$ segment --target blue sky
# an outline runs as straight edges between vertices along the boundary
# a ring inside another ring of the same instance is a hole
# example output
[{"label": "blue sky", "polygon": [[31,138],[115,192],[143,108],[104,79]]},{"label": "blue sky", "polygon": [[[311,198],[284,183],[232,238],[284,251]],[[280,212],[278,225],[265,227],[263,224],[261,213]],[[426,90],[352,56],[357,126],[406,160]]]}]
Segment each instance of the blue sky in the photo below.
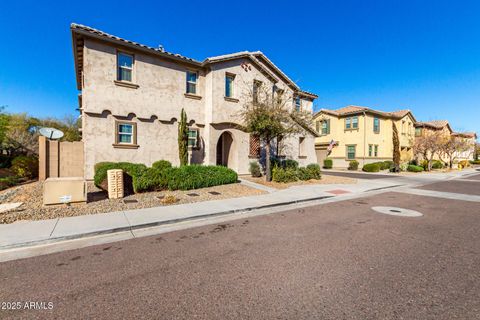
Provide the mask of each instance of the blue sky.
[{"label": "blue sky", "polygon": [[75,21],[132,40],[152,46],[162,45],[168,50],[201,60],[210,56],[246,50],[261,50],[305,90],[318,93],[317,108],[337,108],[352,104],[366,106],[387,111],[409,108],[419,120],[448,119],[455,130],[480,130],[480,34],[480,1],[302,1],[298,0],[290,3],[286,1],[232,1],[164,1],[80,1],[45,2],[37,1],[11,1],[2,3],[0,14],[0,105],[7,105],[10,112],[27,112],[36,116],[62,116],[74,113],[77,103],[71,39],[69,24]]}]

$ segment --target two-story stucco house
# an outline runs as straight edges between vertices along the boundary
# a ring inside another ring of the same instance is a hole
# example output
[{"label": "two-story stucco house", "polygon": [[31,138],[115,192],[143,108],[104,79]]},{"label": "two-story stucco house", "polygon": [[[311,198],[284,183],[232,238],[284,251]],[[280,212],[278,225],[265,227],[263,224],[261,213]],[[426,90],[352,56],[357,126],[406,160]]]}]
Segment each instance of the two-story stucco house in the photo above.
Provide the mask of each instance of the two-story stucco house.
[{"label": "two-story stucco house", "polygon": [[316,151],[319,164],[323,165],[323,160],[328,157],[333,160],[333,166],[339,168],[347,168],[350,161],[355,160],[359,162],[360,166],[369,163],[393,159],[393,122],[396,126],[400,143],[401,161],[410,161],[413,157],[414,125],[416,121],[412,113],[408,110],[389,112],[378,111],[366,107],[349,106],[335,110],[322,109],[314,115],[316,130],[320,136],[315,139]]},{"label": "two-story stucco house", "polygon": [[[104,161],[127,161],[151,165],[154,161],[165,159],[178,166],[178,121],[182,107],[186,111],[189,122],[189,155],[191,163],[214,165],[226,165],[241,174],[248,173],[249,162],[261,157],[261,143],[243,130],[239,112],[246,101],[247,92],[260,84],[282,93],[290,93],[292,97],[289,107],[312,112],[313,101],[317,96],[302,90],[261,52],[243,52],[208,58],[201,62],[176,54],[170,53],[161,48],[154,48],[120,38],[83,25],[71,24],[77,86],[79,93],[79,107],[82,118],[82,132],[84,147],[85,178],[93,178],[95,164]],[[296,160],[302,165],[316,162],[314,143],[316,134],[313,129],[305,128],[304,133],[282,139],[283,151],[287,158]]]}]

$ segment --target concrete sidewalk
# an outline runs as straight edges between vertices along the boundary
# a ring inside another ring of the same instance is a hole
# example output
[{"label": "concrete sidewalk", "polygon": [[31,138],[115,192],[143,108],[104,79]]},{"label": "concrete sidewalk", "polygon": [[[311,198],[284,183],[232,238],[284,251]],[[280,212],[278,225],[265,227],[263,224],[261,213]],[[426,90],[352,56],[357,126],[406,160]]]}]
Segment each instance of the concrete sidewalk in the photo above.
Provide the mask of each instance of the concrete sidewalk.
[{"label": "concrete sidewalk", "polygon": [[0,224],[0,250],[12,248],[69,239],[73,239],[92,235],[103,234],[174,223],[182,221],[254,210],[328,198],[364,192],[373,189],[396,186],[389,181],[360,181],[356,184],[304,185],[277,191],[262,195],[167,206],[106,213],[35,221],[21,221],[10,224]]},{"label": "concrete sidewalk", "polygon": [[[9,224],[0,224],[0,251],[14,248],[81,238],[95,235],[108,234],[123,231],[132,231],[137,229],[169,224],[185,221],[230,214],[236,214],[253,210],[283,206],[335,197],[327,201],[337,201],[366,192],[382,190],[389,191],[393,188],[404,187],[410,187],[428,182],[427,179],[408,179],[404,177],[400,177],[392,179],[384,179],[368,180],[358,179],[358,184],[325,184],[296,186],[262,195],[227,199],[133,210],[36,221],[22,221]],[[462,173],[448,174],[442,175],[445,180],[467,175],[470,173],[466,170]],[[439,181],[437,175],[432,182]]]}]

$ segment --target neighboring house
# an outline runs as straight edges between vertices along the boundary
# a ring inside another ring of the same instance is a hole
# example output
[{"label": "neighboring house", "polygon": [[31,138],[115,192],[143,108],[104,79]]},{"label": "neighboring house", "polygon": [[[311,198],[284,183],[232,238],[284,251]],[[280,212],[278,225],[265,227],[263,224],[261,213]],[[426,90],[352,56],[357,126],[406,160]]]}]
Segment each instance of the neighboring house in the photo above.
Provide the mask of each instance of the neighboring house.
[{"label": "neighboring house", "polygon": [[[434,121],[422,122],[417,122],[415,125],[415,137],[420,137],[426,135],[437,133],[439,134],[439,137],[449,138],[452,135],[453,131],[448,121],[446,120],[432,120]],[[448,163],[449,161],[448,157],[437,153],[433,157],[434,160],[440,160],[444,162],[444,163]],[[421,157],[416,157],[420,160],[421,160]]]},{"label": "neighboring house", "polygon": [[[79,97],[79,107],[82,118],[82,133],[84,146],[85,178],[93,178],[95,163],[106,161],[127,161],[151,165],[154,161],[165,159],[178,166],[178,121],[181,109],[185,109],[189,123],[189,155],[191,163],[210,165],[226,165],[241,174],[248,173],[249,162],[260,158],[262,151],[262,143],[244,131],[238,113],[246,102],[248,94],[260,84],[269,86],[278,94],[291,94],[293,98],[288,106],[312,112],[312,105],[317,96],[302,90],[261,52],[243,52],[208,58],[202,62],[165,51],[162,47],[154,48],[120,38],[92,28],[76,24],[71,24],[77,86],[81,93]],[[317,161],[314,146],[315,130],[306,128],[303,133],[283,139],[282,152],[288,158],[296,160],[302,165]]]},{"label": "neighboring house", "polygon": [[396,126],[400,142],[401,161],[410,161],[413,157],[412,147],[414,136],[414,125],[416,121],[412,113],[408,109],[394,112],[386,112],[374,110],[366,107],[348,106],[343,108],[335,110],[322,109],[314,115],[316,130],[320,135],[314,142],[319,163],[323,166],[323,160],[327,157],[333,160],[333,166],[339,168],[348,167],[350,161],[357,160],[361,166],[368,163],[393,159],[393,122]]},{"label": "neighboring house", "polygon": [[477,136],[475,132],[453,132],[452,135],[453,136],[459,139],[464,139],[466,143],[466,144],[471,147],[467,150],[457,152],[455,156],[456,160],[460,161],[465,160],[474,160],[476,144]]}]

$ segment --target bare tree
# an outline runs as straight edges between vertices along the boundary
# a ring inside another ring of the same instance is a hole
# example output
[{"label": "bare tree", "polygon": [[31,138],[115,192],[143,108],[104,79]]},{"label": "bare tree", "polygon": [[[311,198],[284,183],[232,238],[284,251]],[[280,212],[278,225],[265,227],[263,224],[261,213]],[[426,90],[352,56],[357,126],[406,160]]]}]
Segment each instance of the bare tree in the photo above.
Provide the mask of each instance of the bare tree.
[{"label": "bare tree", "polygon": [[427,171],[431,171],[432,161],[435,155],[439,155],[442,148],[444,138],[443,134],[439,131],[435,131],[425,130],[422,136],[416,138],[413,146],[415,155],[417,159],[420,158],[427,161]]},{"label": "bare tree", "polygon": [[469,158],[473,150],[474,145],[465,138],[453,136],[448,136],[442,141],[441,146],[439,153],[444,157],[448,158],[449,162],[449,167],[452,168],[453,166],[453,162],[458,158],[461,153],[465,153],[470,152],[466,158]]},{"label": "bare tree", "polygon": [[265,142],[266,150],[266,180],[271,182],[271,145],[274,140],[280,137],[283,139],[291,135],[305,132],[311,123],[312,113],[304,110],[296,110],[293,101],[295,97],[293,94],[289,94],[280,89],[269,87],[260,83],[256,83],[251,90],[248,91],[244,99],[245,103],[239,115],[247,132],[256,135]]}]

